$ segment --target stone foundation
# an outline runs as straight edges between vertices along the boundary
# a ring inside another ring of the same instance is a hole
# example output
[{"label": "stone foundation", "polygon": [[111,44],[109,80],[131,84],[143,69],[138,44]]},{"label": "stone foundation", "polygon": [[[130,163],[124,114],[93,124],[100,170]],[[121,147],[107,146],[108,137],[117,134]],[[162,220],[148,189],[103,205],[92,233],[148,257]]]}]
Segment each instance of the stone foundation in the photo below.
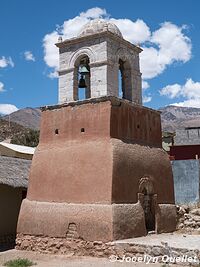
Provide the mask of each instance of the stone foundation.
[{"label": "stone foundation", "polygon": [[147,256],[158,257],[158,261],[161,261],[161,257],[165,255],[172,257],[196,257],[200,260],[200,250],[194,249],[194,250],[169,247],[168,243],[162,242],[161,241],[161,245],[154,246],[152,245],[148,245],[128,243],[128,241],[123,243],[111,242],[106,243],[101,241],[87,241],[79,239],[57,238],[44,237],[40,236],[37,237],[35,236],[18,234],[16,241],[16,249],[20,250],[35,251],[42,253],[49,254],[62,254],[74,256],[86,256],[103,257],[107,258],[116,257],[121,260],[124,257],[143,257]]},{"label": "stone foundation", "polygon": [[196,234],[200,234],[200,205],[198,208],[198,205],[188,206],[185,205],[181,206],[177,206],[178,221],[177,226],[177,231],[181,233]]},{"label": "stone foundation", "polygon": [[107,244],[101,241],[85,241],[80,239],[62,238],[44,237],[40,237],[28,235],[18,234],[16,241],[16,249],[23,250],[32,251],[36,251],[41,253],[50,254],[71,254],[79,256],[101,256],[112,255],[114,252],[114,246],[109,243]]}]

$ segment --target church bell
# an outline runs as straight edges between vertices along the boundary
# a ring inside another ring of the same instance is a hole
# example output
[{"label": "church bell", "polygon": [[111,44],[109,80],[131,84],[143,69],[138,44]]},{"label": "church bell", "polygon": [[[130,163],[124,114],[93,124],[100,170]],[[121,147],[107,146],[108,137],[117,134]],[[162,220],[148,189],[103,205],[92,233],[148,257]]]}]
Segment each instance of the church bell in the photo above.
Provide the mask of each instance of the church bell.
[{"label": "church bell", "polygon": [[78,87],[81,88],[86,88],[87,87],[85,81],[84,77],[82,74],[81,77],[79,81]]},{"label": "church bell", "polygon": [[85,75],[89,74],[89,71],[85,65],[81,65],[79,71],[79,72],[81,75]]},{"label": "church bell", "polygon": [[80,68],[79,72],[81,76],[79,80],[79,84],[78,87],[81,88],[86,88],[87,86],[85,80],[85,75],[88,75],[89,73],[89,71],[85,65],[81,65]]}]

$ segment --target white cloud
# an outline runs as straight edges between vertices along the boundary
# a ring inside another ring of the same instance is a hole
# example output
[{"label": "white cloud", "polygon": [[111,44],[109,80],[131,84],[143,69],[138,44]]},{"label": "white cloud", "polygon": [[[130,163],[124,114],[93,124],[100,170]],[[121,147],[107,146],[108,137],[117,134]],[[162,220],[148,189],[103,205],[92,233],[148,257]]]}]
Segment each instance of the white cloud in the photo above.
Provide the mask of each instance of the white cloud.
[{"label": "white cloud", "polygon": [[28,61],[35,61],[35,57],[33,55],[31,51],[25,51],[24,54],[25,60]]},{"label": "white cloud", "polygon": [[200,82],[195,82],[190,78],[191,79],[187,79],[186,83],[183,85],[176,84],[170,85],[167,86],[161,89],[160,92],[161,95],[166,96],[172,99],[176,98],[177,97],[181,97],[185,98],[185,100],[181,102],[174,103],[171,105],[195,107],[200,107]]},{"label": "white cloud", "polygon": [[[103,18],[111,21],[115,23],[119,28],[126,39],[134,43],[143,42],[150,38],[150,31],[147,25],[143,21],[138,19],[136,22],[134,22],[128,19],[119,19],[109,18],[109,17],[105,9],[102,9],[97,7],[89,9],[85,12],[80,13],[80,15],[66,21],[64,21],[63,25],[59,27],[51,33],[45,35],[43,40],[44,54],[44,60],[47,65],[51,68],[57,71],[59,63],[58,60],[58,49],[55,45],[58,41],[58,36],[62,36],[63,40],[71,38],[76,37],[86,23],[93,19],[98,18]],[[51,72],[48,76],[52,78],[53,74]]]},{"label": "white cloud", "polygon": [[44,54],[44,60],[47,65],[52,68],[58,68],[58,50],[56,46],[55,47],[55,43],[57,43],[59,35],[57,31],[55,31],[51,33],[46,35],[45,36],[43,40]]},{"label": "white cloud", "polygon": [[169,105],[184,107],[189,107],[200,108],[200,98],[196,98],[198,99],[192,99],[186,100],[182,102],[179,102],[171,104]]},{"label": "white cloud", "polygon": [[184,35],[183,31],[186,27],[185,26],[179,27],[176,25],[169,22],[164,22],[166,23],[161,24],[161,28],[156,31],[152,34],[151,42],[157,44],[160,50],[160,61],[166,64],[170,64],[174,60],[186,62],[191,58],[191,41],[188,37]]},{"label": "white cloud", "polygon": [[57,77],[54,72],[58,70],[59,61],[58,58],[58,49],[55,45],[58,41],[59,36],[62,36],[63,39],[68,39],[77,36],[80,31],[84,25],[92,19],[104,17],[107,15],[106,11],[107,10],[96,7],[97,8],[93,8],[89,9],[85,12],[80,13],[80,15],[66,21],[64,21],[63,25],[59,27],[57,27],[57,29],[51,33],[45,35],[43,40],[44,54],[44,60],[48,67],[55,69],[49,74],[48,73],[48,77],[53,78]]},{"label": "white cloud", "polygon": [[[143,80],[142,81],[142,86],[143,92],[146,92],[146,88],[147,90],[150,86],[148,82]],[[152,99],[153,98],[149,95],[143,95],[143,103],[147,103],[151,101]]]},{"label": "white cloud", "polygon": [[150,79],[155,77],[164,71],[165,67],[165,65],[161,64],[159,61],[159,50],[153,47],[142,47],[143,51],[140,56],[140,61],[142,76],[145,79]]},{"label": "white cloud", "polygon": [[58,78],[58,74],[57,70],[50,72],[47,76],[52,79],[57,78]]},{"label": "white cloud", "polygon": [[169,22],[164,22],[158,30],[154,31],[150,39],[150,45],[153,45],[155,47],[149,47],[143,46],[143,51],[141,54],[141,70],[143,74],[143,78],[148,79],[154,78],[163,72],[166,68],[168,66],[175,62],[175,61],[184,63],[191,59],[191,50],[192,48],[191,41],[188,37],[184,35],[185,26],[179,27],[176,25]]},{"label": "white cloud", "polygon": [[143,103],[146,103],[151,102],[152,98],[151,96],[143,96]]},{"label": "white cloud", "polygon": [[5,115],[7,115],[18,110],[18,109],[15,105],[9,104],[0,104],[0,114]]},{"label": "white cloud", "polygon": [[119,28],[122,33],[123,37],[127,40],[133,43],[138,44],[142,43],[148,40],[149,40],[151,33],[149,28],[143,20],[139,19],[138,18],[135,22],[129,19],[117,19],[111,18],[110,21],[114,23]]},{"label": "white cloud", "polygon": [[91,19],[100,18],[104,16],[107,16],[107,13],[105,9],[101,9],[101,8],[96,7],[94,8],[89,9],[85,12],[80,13],[80,17],[91,18]]},{"label": "white cloud", "polygon": [[144,90],[149,88],[150,86],[148,82],[143,80],[142,81],[142,89]]},{"label": "white cloud", "polygon": [[5,91],[4,86],[4,85],[1,81],[0,83],[0,93]]},{"label": "white cloud", "polygon": [[10,65],[12,67],[14,67],[14,63],[11,57],[5,58],[7,57],[2,56],[2,58],[0,58],[0,68],[4,68],[9,66]]},{"label": "white cloud", "polygon": [[[172,23],[168,22],[163,22],[155,32],[151,32],[149,27],[143,20],[139,19],[135,21],[125,18],[120,19],[110,18],[105,9],[95,7],[88,10],[71,19],[64,21],[63,25],[58,27],[51,33],[45,35],[43,40],[44,54],[44,60],[48,67],[53,68],[53,72],[58,69],[58,50],[55,44],[58,40],[58,36],[62,36],[63,40],[77,36],[83,26],[92,19],[99,18],[103,18],[116,24],[119,28],[124,38],[135,44],[141,43],[143,51],[140,55],[141,71],[143,75],[143,79],[150,79],[155,77],[162,73],[166,68],[175,62],[179,62],[186,63],[191,57],[191,40],[184,34],[185,26],[180,27]],[[47,75],[52,78],[53,74]]]},{"label": "white cloud", "polygon": [[175,98],[181,95],[182,87],[182,86],[178,84],[174,84],[172,85],[168,85],[160,90],[160,95],[162,96],[166,96],[170,98],[171,99]]}]

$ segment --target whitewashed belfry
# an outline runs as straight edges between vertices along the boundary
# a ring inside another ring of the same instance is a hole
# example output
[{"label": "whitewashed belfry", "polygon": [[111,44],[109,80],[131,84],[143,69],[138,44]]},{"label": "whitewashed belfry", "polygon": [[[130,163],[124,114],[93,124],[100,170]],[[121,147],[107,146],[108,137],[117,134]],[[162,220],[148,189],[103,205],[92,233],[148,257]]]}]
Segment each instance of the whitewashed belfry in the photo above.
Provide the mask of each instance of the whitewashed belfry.
[{"label": "whitewashed belfry", "polygon": [[[91,21],[83,27],[79,35],[75,38],[65,40],[56,44],[59,49],[59,104],[79,100],[79,88],[85,88],[85,98],[94,98],[104,96],[112,96],[121,97],[129,100],[137,104],[142,105],[141,74],[139,64],[139,53],[143,50],[124,39],[120,31],[115,24],[101,19],[97,19]],[[121,87],[122,95],[119,95],[119,87]],[[121,82],[119,78],[119,73],[121,73]]]}]

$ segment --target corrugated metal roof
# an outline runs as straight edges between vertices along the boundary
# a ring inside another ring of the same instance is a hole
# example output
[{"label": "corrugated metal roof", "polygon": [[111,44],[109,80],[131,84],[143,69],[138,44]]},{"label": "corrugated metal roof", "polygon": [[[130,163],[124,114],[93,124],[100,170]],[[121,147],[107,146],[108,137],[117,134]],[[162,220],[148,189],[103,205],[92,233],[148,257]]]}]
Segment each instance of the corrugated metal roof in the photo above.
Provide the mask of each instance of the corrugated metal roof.
[{"label": "corrugated metal roof", "polygon": [[33,155],[35,150],[35,148],[26,146],[17,145],[4,142],[0,142],[0,146],[1,145],[8,148],[12,150],[20,153],[29,154]]}]

